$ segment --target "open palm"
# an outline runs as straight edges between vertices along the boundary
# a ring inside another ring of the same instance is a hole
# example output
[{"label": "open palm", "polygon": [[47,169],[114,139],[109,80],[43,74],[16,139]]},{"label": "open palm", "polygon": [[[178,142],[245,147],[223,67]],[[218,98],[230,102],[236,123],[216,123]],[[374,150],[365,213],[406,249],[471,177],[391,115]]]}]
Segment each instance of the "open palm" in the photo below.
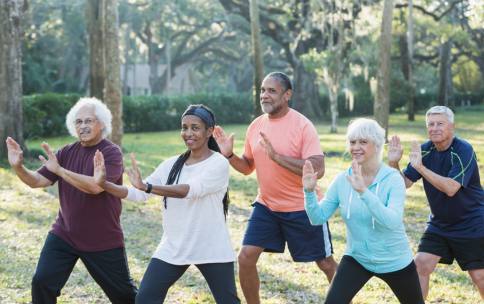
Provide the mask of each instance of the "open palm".
[{"label": "open palm", "polygon": [[13,167],[17,167],[22,165],[23,163],[23,152],[20,146],[13,138],[9,137],[7,137],[6,142],[8,153],[8,158],[9,164]]},{"label": "open palm", "polygon": [[213,133],[213,136],[217,143],[220,149],[221,153],[225,156],[230,156],[233,152],[234,138],[234,134],[227,136],[224,131],[220,126],[216,126]]},{"label": "open palm", "polygon": [[392,136],[392,137],[388,144],[388,161],[390,162],[394,162],[398,163],[401,159],[403,154],[403,149],[401,145],[400,138],[397,136]]},{"label": "open palm", "polygon": [[317,172],[314,172],[314,169],[311,162],[307,160],[306,159],[304,166],[303,165],[302,180],[303,186],[306,191],[312,191],[316,188],[317,180]]},{"label": "open palm", "polygon": [[132,168],[128,169],[128,176],[130,181],[133,186],[134,187],[138,189],[144,190],[144,185],[141,177],[141,173],[138,167],[137,162],[133,153],[132,152],[130,156],[131,160],[131,167]]},{"label": "open palm", "polygon": [[103,155],[99,150],[97,150],[94,157],[93,162],[94,160],[94,172],[93,176],[94,180],[97,185],[102,186],[104,183],[106,179],[106,174],[105,163]]}]

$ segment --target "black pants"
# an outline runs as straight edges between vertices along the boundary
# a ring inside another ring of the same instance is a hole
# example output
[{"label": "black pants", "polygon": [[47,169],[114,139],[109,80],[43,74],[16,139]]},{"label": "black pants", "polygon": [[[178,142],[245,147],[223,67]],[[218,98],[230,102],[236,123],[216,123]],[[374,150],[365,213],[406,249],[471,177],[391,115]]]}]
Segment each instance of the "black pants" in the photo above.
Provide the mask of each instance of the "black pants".
[{"label": "black pants", "polygon": [[[190,265],[173,265],[156,258],[152,258],[144,275],[140,285],[139,291],[136,297],[136,304],[159,304],[164,302],[168,289],[180,278]],[[240,303],[236,290],[234,272],[234,262],[220,263],[200,264],[196,265],[206,280],[215,299],[216,303],[225,304],[236,304]]]},{"label": "black pants", "polygon": [[130,276],[124,247],[98,252],[82,252],[75,249],[56,235],[49,233],[41,252],[36,271],[32,280],[32,302],[35,304],[44,304],[56,303],[61,290],[67,281],[78,259],[81,259],[90,274],[103,290],[111,302],[117,304],[134,303],[137,290]]},{"label": "black pants", "polygon": [[375,276],[381,279],[387,283],[401,303],[410,304],[420,304],[424,302],[415,265],[413,261],[406,267],[398,271],[380,274],[371,272],[367,270],[352,257],[344,255],[339,265],[335,276],[331,284],[325,303],[332,304],[338,304],[349,303],[352,299],[371,277]]}]

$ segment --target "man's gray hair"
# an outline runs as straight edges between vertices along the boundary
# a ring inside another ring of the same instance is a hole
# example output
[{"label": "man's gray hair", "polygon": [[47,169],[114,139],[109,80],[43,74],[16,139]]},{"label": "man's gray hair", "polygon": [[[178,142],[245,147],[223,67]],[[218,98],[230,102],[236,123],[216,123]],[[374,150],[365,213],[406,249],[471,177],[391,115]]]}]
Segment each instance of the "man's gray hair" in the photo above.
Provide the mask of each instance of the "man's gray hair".
[{"label": "man's gray hair", "polygon": [[112,126],[111,124],[112,120],[112,116],[111,112],[104,103],[103,103],[98,99],[94,97],[83,97],[71,108],[66,116],[66,125],[69,132],[73,137],[78,137],[76,130],[75,123],[76,117],[79,110],[85,106],[93,107],[97,119],[103,123],[104,127],[102,133],[102,138],[106,138],[112,131]]},{"label": "man's gray hair", "polygon": [[370,141],[375,145],[377,151],[376,152],[379,159],[381,162],[383,155],[383,146],[385,142],[385,131],[375,120],[367,118],[359,118],[350,122],[347,130],[346,139],[348,150],[350,146],[350,141],[362,139]]},{"label": "man's gray hair", "polygon": [[447,116],[448,120],[450,123],[454,123],[454,115],[453,111],[449,108],[445,106],[432,106],[426,113],[426,122],[428,121],[428,117],[431,115],[436,114],[443,114]]}]

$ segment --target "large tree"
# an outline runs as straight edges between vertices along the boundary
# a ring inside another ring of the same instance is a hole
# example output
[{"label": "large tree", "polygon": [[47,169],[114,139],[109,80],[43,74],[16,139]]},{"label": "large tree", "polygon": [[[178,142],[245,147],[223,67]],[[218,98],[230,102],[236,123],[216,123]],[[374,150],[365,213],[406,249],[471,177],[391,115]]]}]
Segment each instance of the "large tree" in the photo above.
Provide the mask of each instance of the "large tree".
[{"label": "large tree", "polygon": [[261,84],[264,76],[264,72],[263,59],[261,47],[260,28],[259,16],[258,1],[256,0],[250,0],[250,14],[251,32],[252,50],[254,66],[253,87],[253,96],[254,112],[254,116],[259,116],[262,112],[260,104]]},{"label": "large tree", "polygon": [[122,142],[123,127],[122,120],[122,100],[121,91],[120,68],[119,34],[118,13],[118,4],[117,0],[87,0],[86,13],[88,25],[90,48],[90,90],[91,96],[94,96],[104,101],[113,115],[111,140],[120,146]]},{"label": "large tree", "polygon": [[[289,65],[293,74],[295,90],[293,97],[293,107],[301,112],[315,116],[319,116],[322,114],[318,104],[319,90],[316,81],[316,74],[307,69],[301,57],[312,49],[319,51],[327,49],[328,41],[324,38],[320,29],[313,26],[312,20],[316,17],[313,13],[319,5],[310,0],[295,0],[284,4],[276,3],[260,6],[260,20],[261,30],[263,34],[269,37],[278,44],[282,51],[286,61]],[[238,0],[218,0],[227,12],[241,16],[250,22],[249,4],[248,0],[236,1]],[[355,5],[353,15],[356,18],[360,9],[360,5]]]},{"label": "large tree", "polygon": [[393,13],[394,4],[392,0],[384,0],[382,21],[381,26],[381,33],[379,45],[379,67],[377,77],[377,92],[374,104],[374,116],[377,121],[385,130],[385,138],[387,138],[388,132],[389,115],[390,105],[390,86],[391,64],[392,25]]},{"label": "large tree", "polygon": [[118,4],[117,0],[105,0],[105,5],[104,10],[105,14],[104,19],[104,30],[105,48],[104,52],[105,70],[104,95],[104,101],[111,111],[113,116],[112,125],[112,130],[111,138],[113,142],[121,146],[123,132],[122,109],[122,98],[120,74],[120,61],[119,38]]},{"label": "large tree", "polygon": [[104,24],[104,10],[105,0],[87,0],[86,5],[86,15],[89,43],[89,89],[90,95],[102,100],[105,81],[105,53]]},{"label": "large tree", "polygon": [[26,3],[22,0],[1,0],[0,13],[0,141],[0,159],[6,157],[7,153],[4,141],[8,135],[12,137],[23,146],[23,135],[22,88],[21,47],[21,30],[22,16],[23,12],[26,7]]}]

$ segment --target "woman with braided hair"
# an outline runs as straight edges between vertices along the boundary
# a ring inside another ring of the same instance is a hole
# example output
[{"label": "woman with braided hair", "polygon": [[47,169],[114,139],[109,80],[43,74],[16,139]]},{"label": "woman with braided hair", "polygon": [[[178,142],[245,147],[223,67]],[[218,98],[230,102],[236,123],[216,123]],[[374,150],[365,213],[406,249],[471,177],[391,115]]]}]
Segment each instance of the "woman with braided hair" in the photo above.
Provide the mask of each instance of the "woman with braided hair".
[{"label": "woman with braided hair", "polygon": [[163,196],[163,233],[161,241],[154,253],[142,280],[135,303],[163,303],[168,290],[183,274],[191,264],[195,265],[205,278],[217,303],[240,303],[236,291],[234,272],[235,253],[232,247],[225,219],[227,213],[228,203],[229,161],[219,153],[219,148],[212,135],[215,124],[215,118],[211,110],[202,105],[190,105],[182,115],[181,124],[181,136],[188,150],[179,156],[172,157],[160,164],[153,173],[143,181],[134,156],[131,154],[132,168],[127,171],[132,187],[121,186],[108,182],[105,175],[103,154],[98,151],[94,158],[94,176],[98,184],[106,191],[118,197],[136,201],[144,201],[151,195]]}]

